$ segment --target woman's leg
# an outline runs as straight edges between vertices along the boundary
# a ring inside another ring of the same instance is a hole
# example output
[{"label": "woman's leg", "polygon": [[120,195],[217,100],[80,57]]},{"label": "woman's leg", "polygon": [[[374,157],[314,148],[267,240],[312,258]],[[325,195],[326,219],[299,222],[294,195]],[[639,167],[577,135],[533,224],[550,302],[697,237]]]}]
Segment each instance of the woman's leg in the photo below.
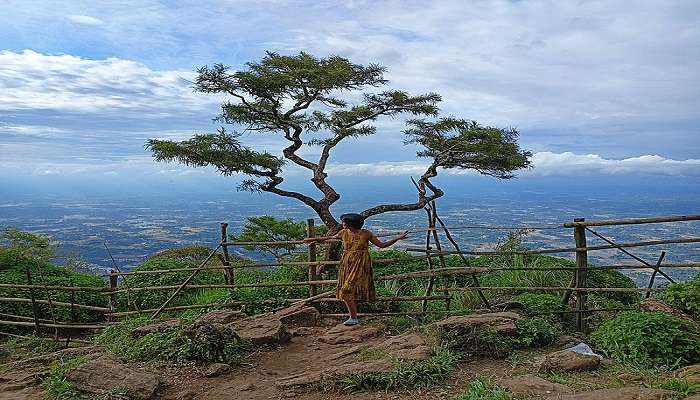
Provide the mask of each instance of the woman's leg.
[{"label": "woman's leg", "polygon": [[357,302],[353,300],[344,300],[350,318],[357,318]]}]

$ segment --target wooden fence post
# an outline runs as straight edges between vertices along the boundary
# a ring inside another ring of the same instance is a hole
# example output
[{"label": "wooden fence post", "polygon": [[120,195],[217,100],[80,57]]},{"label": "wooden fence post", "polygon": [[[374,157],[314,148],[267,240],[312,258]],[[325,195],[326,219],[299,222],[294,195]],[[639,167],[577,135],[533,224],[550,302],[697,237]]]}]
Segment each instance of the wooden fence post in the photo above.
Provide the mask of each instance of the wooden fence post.
[{"label": "wooden fence post", "polygon": [[[576,250],[576,257],[575,288],[579,289],[587,287],[586,283],[587,267],[587,250]],[[587,329],[587,321],[585,311],[587,307],[586,303],[587,299],[587,292],[583,291],[576,291],[576,304],[577,308],[576,317],[576,327],[579,332],[585,333]],[[576,248],[578,249],[587,247],[586,240],[585,226],[574,226],[574,236]],[[580,218],[578,219],[574,219],[574,222],[584,222],[586,219]]]},{"label": "wooden fence post", "polygon": [[[228,223],[221,223],[221,240],[223,251],[223,255],[222,264],[227,267],[231,266],[230,260],[230,256],[228,250],[228,245],[222,243],[227,243],[228,239],[227,230]],[[234,273],[232,268],[224,268],[223,272],[224,272],[225,283],[230,285],[234,285]]]},{"label": "wooden fence post", "polygon": [[[314,219],[307,219],[306,224],[306,236],[309,238],[316,236],[315,231]],[[308,249],[308,261],[311,262],[317,261],[316,244],[309,244]],[[317,265],[313,264],[309,265],[308,274],[308,281],[314,281],[318,280],[317,273]],[[314,285],[309,285],[309,297],[317,296],[317,287]]]},{"label": "wooden fence post", "polygon": [[[35,326],[35,334],[39,334],[40,326],[38,318],[38,309],[35,298],[33,289],[29,287],[29,291],[31,300],[33,315]],[[27,284],[32,286],[32,279],[31,272],[29,266],[26,267],[27,280]]]},{"label": "wooden fence post", "polygon": [[[110,296],[109,308],[113,311],[110,312],[117,312],[117,294],[113,292],[117,290],[118,276],[115,270],[110,270],[109,283],[110,281],[110,288],[112,292]],[[111,321],[112,318],[108,316],[108,321]]]}]

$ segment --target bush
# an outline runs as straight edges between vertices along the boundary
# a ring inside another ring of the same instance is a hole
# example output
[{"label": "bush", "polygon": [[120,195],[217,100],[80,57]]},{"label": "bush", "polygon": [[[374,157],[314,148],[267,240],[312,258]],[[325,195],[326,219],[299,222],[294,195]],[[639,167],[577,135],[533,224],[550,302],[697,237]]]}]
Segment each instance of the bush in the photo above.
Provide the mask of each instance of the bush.
[{"label": "bush", "polygon": [[673,306],[687,313],[695,318],[695,319],[700,320],[700,273],[691,280],[683,283],[672,284],[664,291],[658,297]]},{"label": "bush", "polygon": [[195,341],[185,332],[193,320],[181,320],[179,325],[160,332],[154,332],[136,339],[131,336],[131,332],[138,327],[152,323],[148,317],[139,317],[126,320],[118,324],[111,325],[95,338],[97,342],[103,345],[111,352],[130,361],[153,361],[176,365],[188,365],[196,363],[222,362],[234,365],[238,363],[248,348],[248,344],[242,341],[227,341],[223,343],[203,343],[199,341]]},{"label": "bush", "polygon": [[674,367],[692,364],[700,361],[700,330],[696,324],[665,313],[645,313],[634,311],[627,311],[605,323],[591,334],[591,340],[595,347],[607,356],[615,359],[627,365],[641,368],[660,367]]},{"label": "bush", "polygon": [[536,314],[557,315],[553,314],[546,314],[551,312],[564,311],[565,307],[560,298],[552,294],[523,293],[518,295],[513,298],[513,301],[520,303],[525,307],[525,312],[530,315]]}]

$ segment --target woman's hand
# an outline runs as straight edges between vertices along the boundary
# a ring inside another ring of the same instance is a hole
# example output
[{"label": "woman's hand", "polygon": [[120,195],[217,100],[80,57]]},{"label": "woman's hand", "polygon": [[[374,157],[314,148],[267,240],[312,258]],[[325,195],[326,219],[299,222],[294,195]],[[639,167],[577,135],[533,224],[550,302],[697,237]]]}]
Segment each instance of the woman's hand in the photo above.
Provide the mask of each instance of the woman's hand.
[{"label": "woman's hand", "polygon": [[318,241],[318,238],[308,237],[310,238],[304,238],[303,241],[306,244],[314,243],[314,242]]},{"label": "woman's hand", "polygon": [[397,240],[401,240],[406,239],[409,233],[409,231],[403,231],[397,238]]}]

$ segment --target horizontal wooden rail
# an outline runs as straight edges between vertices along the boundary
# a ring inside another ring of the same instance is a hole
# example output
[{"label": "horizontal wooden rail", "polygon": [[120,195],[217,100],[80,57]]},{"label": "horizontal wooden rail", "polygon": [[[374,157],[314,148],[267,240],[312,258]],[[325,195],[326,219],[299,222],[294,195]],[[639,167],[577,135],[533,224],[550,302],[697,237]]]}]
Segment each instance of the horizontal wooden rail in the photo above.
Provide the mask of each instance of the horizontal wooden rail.
[{"label": "horizontal wooden rail", "polygon": [[560,248],[517,251],[440,251],[422,248],[407,248],[406,251],[421,252],[428,253],[434,257],[463,254],[470,255],[480,255],[484,256],[489,255],[527,255],[570,252],[578,252],[624,248],[650,246],[666,244],[679,244],[700,243],[700,237],[695,237],[691,238],[645,241],[639,242],[623,243],[612,245],[589,246],[582,248]]},{"label": "horizontal wooden rail", "polygon": [[36,324],[33,322],[26,322],[10,321],[0,320],[0,325],[19,326],[24,326],[33,327],[37,326],[48,328],[68,329],[85,330],[91,330],[104,329],[105,325],[92,325],[70,324],[56,324],[40,323]]},{"label": "horizontal wooden rail", "polygon": [[689,215],[685,216],[676,216],[660,217],[638,218],[605,220],[599,220],[581,221],[565,223],[563,227],[572,228],[578,226],[599,226],[622,225],[647,224],[654,223],[680,222],[683,221],[693,221],[700,220],[700,215]]},{"label": "horizontal wooden rail", "polygon": [[[80,304],[74,304],[62,302],[43,300],[37,299],[33,302],[40,304],[44,304],[56,306],[67,307],[74,307],[78,309],[82,309],[101,312],[107,312],[112,311],[108,308],[104,307],[92,306]],[[26,303],[31,304],[32,300],[28,298],[12,298],[0,297],[0,303]]]},{"label": "horizontal wooden rail", "polygon": [[[35,321],[35,318],[26,316],[15,315],[13,314],[0,313],[0,317],[10,318],[27,321]],[[37,318],[36,320],[40,322],[46,322],[51,323],[54,321],[52,320]]]},{"label": "horizontal wooden rail", "polygon": [[110,287],[100,287],[78,286],[59,286],[41,285],[19,284],[0,284],[0,288],[28,289],[54,290],[59,291],[73,291],[80,292],[78,291],[95,292],[105,292],[110,291]]},{"label": "horizontal wooden rail", "polygon": [[[82,340],[71,338],[64,338],[46,337],[42,337],[41,339],[54,341],[58,342],[69,343],[73,342],[83,344],[94,344],[93,342]],[[33,340],[37,338],[36,337],[20,335],[3,332],[0,332],[0,335],[16,338],[27,339]]]},{"label": "horizontal wooden rail", "polygon": [[[213,289],[217,288],[230,289],[248,288],[271,287],[286,287],[301,286],[318,285],[335,284],[337,280],[320,280],[316,281],[287,282],[271,283],[241,284],[234,285],[218,284],[187,285],[184,289]],[[170,290],[179,288],[179,285],[169,285],[167,286],[135,287],[132,287],[128,289],[119,289],[106,294],[110,295],[115,293],[136,292],[155,290]]]},{"label": "horizontal wooden rail", "polygon": [[447,289],[450,291],[457,291],[488,290],[519,291],[563,291],[586,292],[636,292],[659,291],[663,291],[667,288],[654,288],[650,289],[644,288],[583,288],[561,287],[517,287],[501,286],[495,287],[473,287],[451,288]]},{"label": "horizontal wooden rail", "polygon": [[[392,297],[378,297],[373,300],[369,301],[363,301],[363,303],[383,302],[402,301],[411,301],[434,300],[443,300],[450,299],[452,296],[394,296]],[[308,301],[312,303],[323,302],[343,302],[343,299],[331,298],[323,298],[310,301]],[[295,302],[303,300],[304,299],[286,299],[286,301]]]},{"label": "horizontal wooden rail", "polygon": [[[168,307],[161,310],[162,312],[173,311],[180,311],[185,310],[207,308],[216,307],[229,308],[238,306],[246,304],[245,302],[229,302],[227,303],[220,303],[200,304],[196,305],[176,306]],[[151,313],[159,309],[142,309],[144,310],[131,311],[106,313],[105,316],[112,317],[121,317],[125,316],[141,314],[146,313]]]}]

